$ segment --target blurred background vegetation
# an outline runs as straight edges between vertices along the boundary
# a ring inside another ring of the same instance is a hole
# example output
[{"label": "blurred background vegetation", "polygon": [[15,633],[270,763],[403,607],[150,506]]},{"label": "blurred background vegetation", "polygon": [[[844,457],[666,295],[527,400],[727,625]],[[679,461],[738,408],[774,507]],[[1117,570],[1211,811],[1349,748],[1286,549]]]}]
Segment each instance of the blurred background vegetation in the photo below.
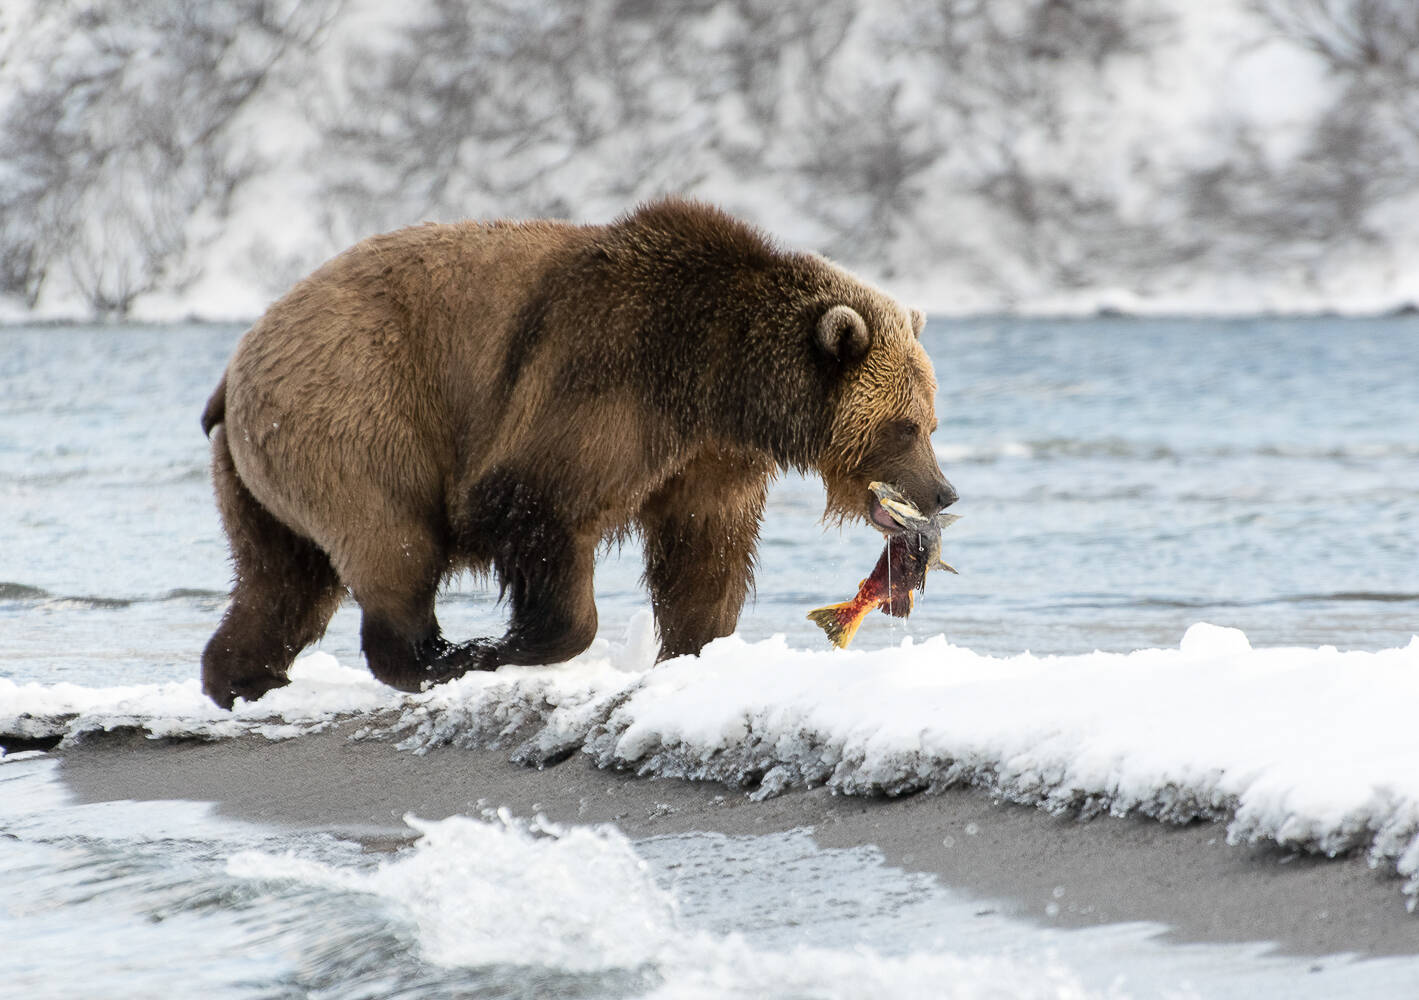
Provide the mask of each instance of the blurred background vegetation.
[{"label": "blurred background vegetation", "polygon": [[937,308],[963,312],[1080,304],[1257,310],[1400,303],[1411,291],[1419,237],[1419,5],[1410,0],[885,0],[414,0],[396,5],[358,0],[16,0],[0,12],[0,298],[14,314],[122,317],[165,308],[199,314],[249,310],[359,236],[425,219],[546,215],[602,222],[659,193],[703,196]]}]

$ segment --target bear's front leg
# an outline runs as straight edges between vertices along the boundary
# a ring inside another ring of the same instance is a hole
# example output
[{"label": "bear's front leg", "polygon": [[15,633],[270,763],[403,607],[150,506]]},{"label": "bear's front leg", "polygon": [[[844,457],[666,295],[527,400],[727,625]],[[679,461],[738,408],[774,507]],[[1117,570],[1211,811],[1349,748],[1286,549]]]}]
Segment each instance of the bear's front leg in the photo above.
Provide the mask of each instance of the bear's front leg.
[{"label": "bear's front leg", "polygon": [[491,655],[497,664],[530,665],[552,664],[569,660],[588,648],[596,636],[598,622],[593,582],[596,539],[592,537],[570,537],[564,545],[520,547],[512,560],[497,559],[496,565],[510,599],[512,614],[506,634],[492,645]]},{"label": "bear's front leg", "polygon": [[418,691],[475,670],[492,670],[504,664],[537,665],[562,662],[584,651],[595,637],[597,626],[593,581],[595,543],[587,538],[545,548],[546,531],[529,531],[513,537],[495,560],[495,567],[510,598],[512,614],[507,632],[500,638],[479,638],[457,644],[444,638],[433,614],[433,592],[419,595],[414,612],[391,616],[366,607],[362,627],[362,642],[368,663],[376,678],[400,690]]},{"label": "bear's front leg", "polygon": [[498,666],[493,652],[495,645],[491,640],[481,639],[463,643],[454,643],[444,638],[431,612],[427,624],[413,628],[398,624],[383,616],[365,611],[361,632],[362,647],[370,670],[378,680],[399,690],[413,692],[459,677],[471,670],[490,670]]},{"label": "bear's front leg", "polygon": [[659,659],[698,653],[709,641],[733,632],[752,581],[757,541],[766,497],[769,468],[762,463],[718,451],[695,461],[652,496],[638,515],[645,547],[645,582],[649,591],[661,641]]},{"label": "bear's front leg", "polygon": [[[397,538],[396,550],[376,565],[396,566],[402,573],[370,573],[371,584],[353,589],[364,613],[360,636],[371,673],[399,691],[418,691],[476,670],[494,670],[504,664],[553,664],[575,657],[596,639],[596,607],[592,581],[597,539],[575,533],[522,494],[485,506],[486,532],[480,549],[487,553],[513,609],[507,632],[501,638],[487,637],[456,644],[444,637],[434,613],[439,568],[447,565],[447,556],[434,539],[407,532]],[[517,519],[508,519],[508,511],[517,511]]]}]

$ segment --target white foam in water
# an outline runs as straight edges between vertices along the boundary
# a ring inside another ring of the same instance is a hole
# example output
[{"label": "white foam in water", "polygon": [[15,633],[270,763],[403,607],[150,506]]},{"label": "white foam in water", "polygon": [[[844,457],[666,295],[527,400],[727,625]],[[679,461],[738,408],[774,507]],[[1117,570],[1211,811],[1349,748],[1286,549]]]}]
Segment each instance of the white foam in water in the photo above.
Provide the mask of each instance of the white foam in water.
[{"label": "white foam in water", "polygon": [[[0,759],[0,997],[103,997],[118,1000],[164,997],[243,998],[279,994],[259,984],[278,982],[293,963],[291,957],[266,947],[272,936],[296,921],[278,905],[261,906],[230,892],[231,878],[211,876],[223,854],[287,843],[290,835],[219,816],[208,803],[120,801],[77,803],[57,776],[59,761],[17,753]],[[301,836],[302,851],[311,857],[359,862],[360,846],[319,834]]]},{"label": "white foam in water", "polygon": [[1261,945],[1179,945],[1157,941],[1158,925],[1128,924],[1069,931],[1020,923],[941,888],[933,877],[891,869],[874,849],[822,850],[805,830],[754,837],[684,834],[632,843],[612,828],[561,827],[497,816],[411,822],[423,836],[406,850],[381,857],[327,835],[271,830],[222,818],[200,802],[73,803],[56,776],[57,760],[9,759],[0,772],[0,826],[11,836],[1,854],[0,982],[31,996],[444,996],[516,986],[499,995],[645,996],[668,1000],[752,996],[951,998],[1218,997],[1394,996],[1414,980],[1414,959],[1291,958],[1265,954]]},{"label": "white foam in water", "polygon": [[1139,813],[1179,822],[1201,817],[1228,821],[1232,841],[1265,841],[1330,855],[1367,847],[1376,862],[1396,864],[1412,904],[1419,895],[1419,731],[1411,707],[1419,702],[1419,636],[1402,649],[1345,653],[1332,647],[1254,649],[1240,631],[1202,624],[1190,628],[1178,648],[1050,657],[980,655],[940,639],[875,651],[793,650],[781,637],[751,644],[732,636],[711,644],[702,655],[650,667],[649,618],[641,617],[622,644],[602,642],[568,665],[473,674],[419,696],[402,696],[319,653],[298,660],[291,685],[229,716],[206,702],[194,682],[113,689],[0,683],[0,731],[71,733],[127,725],[158,735],[190,733],[215,738],[246,732],[285,737],[326,725],[337,715],[386,712],[375,721],[415,751],[443,744],[511,747],[516,758],[535,762],[579,749],[603,766],[744,784],[761,796],[819,783],[845,793],[898,793],[970,782],[1012,800],[1060,811]]},{"label": "white foam in water", "polygon": [[246,851],[227,862],[230,873],[251,879],[288,880],[332,889],[372,894],[388,901],[416,926],[424,958],[441,966],[524,966],[576,972],[645,968],[660,983],[644,996],[680,1000],[734,996],[797,995],[831,997],[889,996],[899,998],[1080,998],[1092,995],[1068,969],[1056,963],[920,953],[889,957],[869,948],[841,949],[802,947],[780,952],[755,949],[736,934],[725,936],[680,927],[674,898],[655,884],[649,869],[626,838],[614,829],[519,823],[504,814],[491,823],[456,816],[437,822],[405,817],[423,836],[413,847],[369,872],[287,855]]},{"label": "white foam in water", "polygon": [[[502,816],[497,824],[458,816],[431,822],[407,815],[404,820],[422,834],[413,849],[367,871],[326,864],[290,853],[238,852],[227,861],[229,873],[250,879],[299,882],[337,890],[368,893],[394,901],[419,929],[425,959],[447,966],[524,965],[584,971],[639,965],[652,959],[661,945],[671,902],[652,885],[646,886],[642,863],[614,831],[575,827],[568,835],[523,825]],[[553,895],[560,904],[560,923],[552,925]]]},{"label": "white foam in water", "polygon": [[253,878],[292,879],[340,889],[372,893],[396,901],[417,924],[426,959],[446,966],[527,965],[579,972],[634,967],[654,960],[665,946],[673,913],[673,901],[653,884],[628,841],[611,829],[520,825],[505,818],[495,824],[457,816],[433,823],[406,816],[406,821],[423,835],[414,848],[368,872],[336,867],[290,855],[273,856],[250,851],[236,855],[228,862],[231,873]]}]

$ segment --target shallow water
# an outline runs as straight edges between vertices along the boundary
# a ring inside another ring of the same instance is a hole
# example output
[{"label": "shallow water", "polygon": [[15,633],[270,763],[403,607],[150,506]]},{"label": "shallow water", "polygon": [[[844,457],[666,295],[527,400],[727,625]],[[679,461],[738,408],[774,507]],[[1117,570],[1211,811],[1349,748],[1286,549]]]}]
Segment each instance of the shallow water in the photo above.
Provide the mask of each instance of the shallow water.
[{"label": "shallow water", "polygon": [[[610,828],[559,828],[486,816],[417,823],[424,836],[414,847],[389,855],[325,833],[269,829],[214,816],[201,802],[71,804],[53,774],[53,760],[0,762],[0,889],[0,982],[17,996],[404,997],[988,997],[1277,997],[1395,996],[1419,977],[1419,958],[1303,958],[1271,955],[1260,945],[1175,945],[1156,939],[1163,928],[1143,923],[1061,931],[1004,917],[991,905],[943,888],[934,877],[888,867],[874,848],[820,849],[805,830],[754,837],[684,834],[631,842]],[[1067,904],[1067,887],[1058,887],[1051,905]]]},{"label": "shallow water", "polygon": [[[45,759],[7,760],[0,773],[0,983],[27,995],[396,996],[941,996],[946,982],[961,995],[1285,996],[1388,995],[1419,977],[1413,960],[1276,959],[1257,946],[1180,946],[1156,941],[1157,926],[1129,925],[1065,932],[1014,922],[924,876],[889,868],[873,850],[820,851],[804,833],[746,839],[693,834],[631,843],[613,833],[533,831],[491,820],[433,823],[420,846],[389,857],[332,836],[236,824],[189,803],[72,805]],[[932,321],[925,338],[940,377],[938,453],[962,497],[944,551],[962,576],[934,574],[909,621],[873,616],[856,636],[857,648],[883,648],[944,633],[957,645],[996,655],[1169,647],[1197,620],[1243,628],[1253,644],[1375,650],[1403,646],[1419,628],[1419,319],[1354,321]],[[0,677],[99,686],[191,678],[226,598],[225,550],[210,494],[198,415],[241,330],[227,326],[19,328],[0,330]],[[757,600],[740,622],[747,640],[784,632],[791,646],[818,648],[825,642],[803,615],[812,607],[848,597],[876,559],[881,541],[864,526],[821,527],[822,486],[790,475],[775,485],[763,533]],[[605,557],[596,579],[603,636],[618,642],[645,604],[634,543]],[[490,588],[464,578],[440,602],[445,632],[456,638],[497,630],[505,617]],[[343,608],[321,647],[347,665],[359,664],[357,611]],[[499,894],[526,902],[491,910],[476,903]]]},{"label": "shallow water", "polygon": [[[947,533],[944,551],[962,575],[933,574],[908,622],[873,615],[854,644],[869,649],[940,634],[985,654],[1060,653],[1170,646],[1198,619],[1242,628],[1255,643],[1375,649],[1404,645],[1419,622],[1419,317],[1369,320],[1097,321],[932,320],[924,336],[939,377],[937,446],[965,517]],[[212,501],[198,416],[241,330],[206,325],[162,327],[53,327],[0,329],[0,670],[18,680],[110,682],[186,678],[220,614],[228,581],[225,549]],[[750,640],[784,632],[795,646],[823,642],[805,615],[810,608],[849,597],[875,561],[881,541],[864,526],[822,527],[822,485],[790,474],[774,487],[762,536],[756,600],[741,619],[740,633]],[[645,600],[635,543],[602,559],[596,583],[602,633],[618,637]],[[440,620],[454,638],[498,630],[506,617],[489,586],[464,576],[441,601]],[[348,607],[339,612],[322,647],[350,663],[358,660],[358,613]]]}]

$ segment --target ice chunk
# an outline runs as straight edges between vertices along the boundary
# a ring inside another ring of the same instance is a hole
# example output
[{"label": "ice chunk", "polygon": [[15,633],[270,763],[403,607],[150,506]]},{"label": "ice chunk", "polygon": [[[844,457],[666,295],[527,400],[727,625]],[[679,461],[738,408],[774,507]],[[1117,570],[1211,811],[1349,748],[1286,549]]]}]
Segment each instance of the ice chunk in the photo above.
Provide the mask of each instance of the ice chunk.
[{"label": "ice chunk", "polygon": [[1252,647],[1244,632],[1239,629],[1203,623],[1196,623],[1187,629],[1181,641],[1180,647],[1183,654],[1190,658],[1208,658],[1238,656],[1250,652]]}]

